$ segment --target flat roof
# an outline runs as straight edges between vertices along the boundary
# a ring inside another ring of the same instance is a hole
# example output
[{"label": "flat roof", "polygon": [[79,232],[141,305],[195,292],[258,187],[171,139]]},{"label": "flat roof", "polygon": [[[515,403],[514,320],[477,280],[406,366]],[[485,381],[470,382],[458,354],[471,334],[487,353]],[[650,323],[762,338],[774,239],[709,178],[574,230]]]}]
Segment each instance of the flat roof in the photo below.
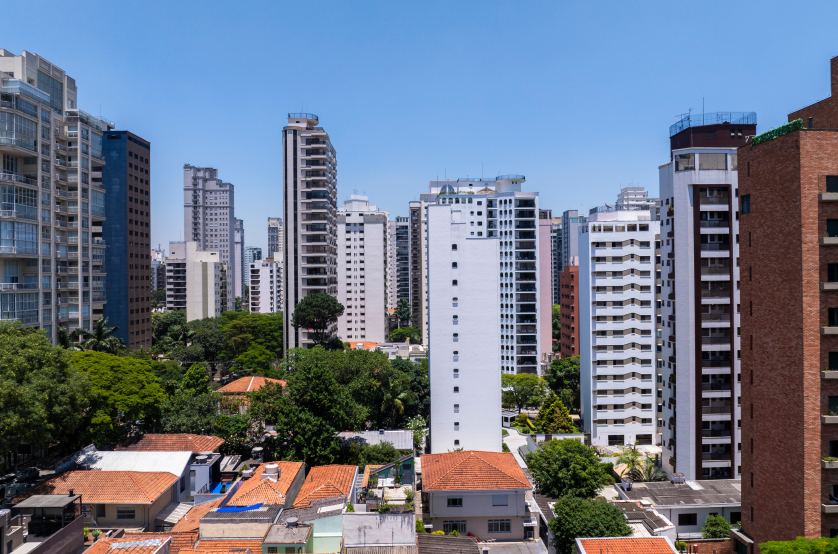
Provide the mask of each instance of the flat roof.
[{"label": "flat roof", "polygon": [[622,499],[646,502],[654,506],[661,506],[670,507],[703,506],[741,505],[741,480],[704,480],[700,482],[688,481],[683,484],[674,484],[670,482],[649,482],[633,483],[630,491],[626,491],[621,483],[614,485]]},{"label": "flat roof", "polygon": [[81,495],[75,495],[71,496],[67,495],[33,495],[25,500],[12,506],[15,508],[62,508],[81,498]]},{"label": "flat roof", "polygon": [[262,541],[265,544],[306,544],[311,532],[312,527],[308,524],[300,524],[293,527],[289,527],[284,523],[272,525]]},{"label": "flat roof", "polygon": [[193,456],[193,451],[164,451],[160,452],[138,451],[89,451],[83,453],[76,458],[76,463],[80,465],[89,465],[91,469],[105,471],[168,472],[178,476],[182,475]]}]

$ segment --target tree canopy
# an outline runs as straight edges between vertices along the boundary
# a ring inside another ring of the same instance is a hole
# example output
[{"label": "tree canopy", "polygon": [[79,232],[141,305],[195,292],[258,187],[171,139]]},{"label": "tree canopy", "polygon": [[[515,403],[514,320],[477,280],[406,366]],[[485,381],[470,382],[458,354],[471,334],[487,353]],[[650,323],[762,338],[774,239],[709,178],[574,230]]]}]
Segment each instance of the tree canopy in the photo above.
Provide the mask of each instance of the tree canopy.
[{"label": "tree canopy", "polygon": [[421,333],[418,328],[412,327],[401,327],[390,332],[390,341],[395,342],[406,342],[409,338],[410,344],[421,344],[422,342]]},{"label": "tree canopy", "polygon": [[540,493],[550,496],[560,497],[568,495],[584,498],[593,498],[597,493],[598,489],[613,481],[594,449],[575,439],[546,441],[541,450],[528,454],[526,460]]},{"label": "tree canopy", "polygon": [[568,409],[552,390],[542,405],[536,420],[536,424],[542,433],[558,434],[573,433],[577,433],[578,429],[574,425]]},{"label": "tree canopy", "polygon": [[546,386],[544,380],[536,375],[528,373],[520,374],[503,374],[501,384],[503,388],[502,396],[504,404],[514,406],[521,412],[528,406],[535,407],[540,406],[546,394]]},{"label": "tree canopy", "polygon": [[322,293],[306,295],[295,307],[291,322],[295,328],[308,330],[310,338],[318,345],[326,345],[332,337],[329,329],[344,312],[344,306],[337,301],[333,296]]},{"label": "tree canopy", "polygon": [[708,539],[729,538],[730,536],[730,524],[724,517],[716,515],[708,515],[701,531],[702,538]]},{"label": "tree canopy", "polygon": [[548,522],[548,527],[554,536],[553,543],[557,550],[566,554],[575,552],[575,539],[590,537],[618,537],[627,536],[632,533],[632,529],[627,525],[625,515],[620,508],[606,500],[582,498],[571,496],[563,496],[554,505],[555,518]]},{"label": "tree canopy", "polygon": [[568,391],[565,396],[569,395],[572,400],[572,405],[567,407],[571,409],[578,409],[580,396],[580,379],[579,356],[576,356],[568,358],[554,359],[549,366],[544,378],[551,389],[562,398],[564,391]]},{"label": "tree canopy", "polygon": [[552,337],[553,341],[552,346],[552,350],[556,352],[560,351],[561,331],[561,310],[560,305],[553,304],[552,307]]},{"label": "tree canopy", "polygon": [[838,538],[815,538],[811,539],[799,537],[792,541],[771,541],[759,544],[759,547],[762,554],[838,554]]}]

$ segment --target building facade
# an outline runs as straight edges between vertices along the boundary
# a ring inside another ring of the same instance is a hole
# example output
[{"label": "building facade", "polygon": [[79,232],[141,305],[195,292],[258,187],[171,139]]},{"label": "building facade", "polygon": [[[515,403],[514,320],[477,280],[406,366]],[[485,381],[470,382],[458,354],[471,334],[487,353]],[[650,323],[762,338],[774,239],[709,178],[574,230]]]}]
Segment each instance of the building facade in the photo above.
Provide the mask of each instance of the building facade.
[{"label": "building facade", "polygon": [[428,345],[427,314],[427,235],[426,231],[427,217],[426,209],[428,205],[434,203],[435,199],[411,201],[409,205],[409,260],[410,306],[412,315],[411,326],[420,330],[423,344]]},{"label": "building facade", "polygon": [[543,314],[549,314],[549,316],[539,318],[539,356],[542,364],[549,364],[553,358],[552,329],[552,292],[553,268],[551,252],[552,248],[552,210],[540,209],[538,213],[538,229],[537,234],[541,256],[537,258],[536,265],[538,273],[538,281],[541,285],[538,289],[537,297],[539,305],[538,313]]},{"label": "building facade", "polygon": [[585,215],[579,215],[577,210],[568,210],[563,212],[561,220],[562,230],[561,238],[562,242],[561,253],[561,266],[575,265],[578,266],[579,248],[579,234],[578,230],[580,226],[585,223],[586,219]]},{"label": "building facade", "polygon": [[659,198],[650,198],[647,191],[642,187],[625,187],[620,190],[617,199],[615,209],[619,211],[640,209],[641,210],[652,210],[659,201]]},{"label": "building facade", "polygon": [[[431,448],[434,453],[456,448],[500,451],[500,377],[502,373],[538,373],[540,347],[539,320],[552,314],[542,314],[539,300],[540,272],[537,264],[542,240],[538,240],[538,193],[521,191],[524,175],[511,175],[483,180],[432,181],[428,195],[437,203],[427,205],[427,261],[428,319],[431,385]],[[496,304],[487,302],[493,295],[499,299]]]},{"label": "building facade", "polygon": [[338,277],[338,299],[345,307],[344,314],[338,318],[338,335],[345,341],[385,342],[387,335],[387,317],[389,286],[388,256],[389,213],[369,204],[369,197],[353,194],[340,208],[337,219]]},{"label": "building facade", "polygon": [[235,207],[234,186],[219,179],[217,169],[206,167],[197,167],[185,163],[184,168],[184,237],[190,242],[196,242],[199,251],[216,251],[219,255],[219,260],[226,266],[227,274],[226,293],[223,302],[222,310],[235,310],[236,286],[236,276],[239,269],[235,253]]},{"label": "building facade", "polygon": [[561,327],[560,340],[560,352],[562,358],[569,358],[579,355],[579,305],[584,297],[579,281],[579,266],[565,266],[559,276],[560,300],[559,298]]},{"label": "building facade", "polygon": [[249,265],[245,265],[244,255],[245,231],[242,219],[234,219],[234,258],[236,262],[236,271],[234,284],[235,290],[235,296],[241,298],[243,302],[246,296],[245,287],[249,274]]},{"label": "building facade", "polygon": [[111,216],[102,224],[103,238],[109,248],[105,261],[105,269],[107,274],[106,295],[110,300],[104,309],[110,327],[119,327],[115,336],[124,340],[128,348],[151,347],[151,291],[153,287],[151,272],[152,262],[149,258],[150,224],[150,143],[129,131],[106,131],[103,140],[103,155],[108,162],[102,170],[102,182],[106,189],[104,212]]},{"label": "building facade", "polygon": [[594,208],[579,232],[579,326],[581,413],[585,432],[590,434],[592,444],[606,446],[641,444],[658,444],[656,386],[656,309],[655,305],[656,269],[655,247],[659,232],[659,222],[651,220],[650,211],[616,211],[604,208]]},{"label": "building facade", "polygon": [[393,246],[395,249],[395,258],[392,263],[394,270],[392,274],[395,287],[395,303],[393,307],[402,299],[410,301],[411,283],[410,258],[410,218],[403,216],[397,216],[394,222],[395,230],[394,235]]},{"label": "building facade", "polygon": [[[297,329],[290,324],[295,306],[308,294],[324,293],[337,297],[337,192],[336,153],[325,130],[317,126],[319,121],[315,114],[289,113],[287,126],[283,129],[283,194],[284,222],[286,226],[284,254],[284,299],[285,343],[287,349],[313,345],[305,329]],[[329,332],[337,334],[336,324]]]},{"label": "building facade", "polygon": [[[150,265],[151,267],[151,290],[153,291],[165,289],[165,270],[160,271],[159,269],[164,263],[166,255],[164,250],[163,250],[158,247],[158,249],[151,249]],[[163,287],[159,286],[161,272],[164,276],[162,280]]]},{"label": "building facade", "polygon": [[282,298],[281,288],[282,284],[282,276],[281,265],[270,259],[254,261],[249,264],[250,272],[249,281],[250,285],[250,313],[275,313],[281,310]]},{"label": "building facade", "polygon": [[[104,165],[102,134],[114,127],[112,123],[78,109],[78,92],[75,80],[58,67],[36,54],[24,51],[19,56],[0,48],[0,184],[3,194],[0,219],[3,229],[0,247],[4,277],[0,302],[4,306],[0,319],[20,321],[23,325],[40,327],[54,342],[57,324],[69,329],[91,328],[91,321],[103,317],[106,303],[105,245],[101,227],[105,219],[105,188],[101,179]],[[148,257],[148,245],[141,251]]]},{"label": "building facade", "polygon": [[245,247],[243,253],[243,262],[248,269],[248,273],[245,279],[244,286],[246,287],[250,287],[251,264],[255,262],[263,259],[261,247]]},{"label": "building facade", "polygon": [[284,227],[282,218],[268,217],[268,242],[267,257],[278,259],[283,257],[284,233]]},{"label": "building facade", "polygon": [[552,271],[552,303],[556,305],[560,305],[560,275],[563,269],[562,260],[562,228],[561,224],[562,218],[558,217],[552,218],[551,233],[551,249]]},{"label": "building facade", "polygon": [[731,536],[737,552],[758,553],[760,542],[793,540],[797,537],[834,537],[838,532],[838,465],[823,458],[838,457],[838,402],[838,269],[838,131],[838,58],[831,59],[831,97],[789,114],[789,122],[802,118],[802,127],[758,144],[749,143],[738,149],[739,181],[739,236],[741,297],[742,531]]},{"label": "building facade", "polygon": [[756,131],[756,113],[733,114],[704,114],[680,121],[672,126],[670,162],[660,167],[661,281],[663,412],[662,442],[664,467],[668,472],[682,472],[687,480],[739,478],[740,455],[740,362],[736,353],[740,350],[738,306],[740,302],[737,284],[740,280],[737,207],[736,203],[738,180],[737,149]]},{"label": "building facade", "polygon": [[187,242],[169,242],[169,255],[166,260],[167,284],[167,298],[166,305],[167,311],[181,309],[186,310],[186,321],[220,316],[224,310],[227,281],[226,264],[222,263],[218,251],[200,251],[198,242],[191,241]]}]

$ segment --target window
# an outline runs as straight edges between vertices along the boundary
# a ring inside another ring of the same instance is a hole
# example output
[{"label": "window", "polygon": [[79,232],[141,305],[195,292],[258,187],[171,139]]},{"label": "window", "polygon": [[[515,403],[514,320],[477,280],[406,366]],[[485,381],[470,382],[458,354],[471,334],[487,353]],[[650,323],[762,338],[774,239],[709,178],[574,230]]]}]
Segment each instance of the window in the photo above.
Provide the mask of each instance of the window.
[{"label": "window", "polygon": [[458,247],[457,249],[457,244],[452,244],[452,251],[457,251]]},{"label": "window", "polygon": [[826,176],[826,192],[831,193],[838,193],[838,176]]},{"label": "window", "polygon": [[838,219],[827,219],[827,236],[832,237],[838,236]]},{"label": "window", "polygon": [[459,373],[459,369],[458,368],[454,368],[453,371],[454,374],[458,374]]},{"label": "window", "polygon": [[511,519],[498,519],[496,520],[488,520],[488,533],[511,533]]},{"label": "window", "polygon": [[456,386],[455,385],[453,393],[459,393],[459,388],[460,387]]},{"label": "window", "polygon": [[456,280],[452,280],[452,286],[458,286],[458,281]]},{"label": "window", "polygon": [[746,195],[741,195],[741,214],[748,214],[751,212],[750,199],[750,194]]},{"label": "window", "polygon": [[838,396],[828,396],[828,413],[831,415],[838,415]]},{"label": "window", "polygon": [[828,327],[834,327],[838,326],[838,308],[828,308]]},{"label": "window", "polygon": [[182,475],[180,479],[180,492],[184,492],[186,487],[186,483],[187,477],[186,475]]},{"label": "window", "polygon": [[462,507],[463,505],[462,497],[448,497],[447,500],[447,506],[450,507]]},{"label": "window", "polygon": [[96,507],[96,517],[98,518],[102,518],[106,517],[106,505],[104,504],[97,504]]},{"label": "window", "polygon": [[457,262],[452,262],[452,268],[454,269],[458,268],[458,266]]},{"label": "window", "polygon": [[492,506],[508,506],[508,495],[492,495]]},{"label": "window", "polygon": [[721,153],[701,153],[699,156],[699,170],[727,170],[727,154]]},{"label": "window", "polygon": [[135,508],[119,507],[117,509],[117,520],[131,520],[135,519]]},{"label": "window", "polygon": [[678,515],[678,526],[697,526],[697,514],[693,513],[683,513]]},{"label": "window", "polygon": [[443,530],[446,534],[450,534],[450,531],[457,530],[460,535],[466,533],[466,520],[454,520],[452,521],[443,521]]},{"label": "window", "polygon": [[680,171],[693,170],[695,169],[695,154],[679,154],[674,156],[675,168],[676,172]]}]

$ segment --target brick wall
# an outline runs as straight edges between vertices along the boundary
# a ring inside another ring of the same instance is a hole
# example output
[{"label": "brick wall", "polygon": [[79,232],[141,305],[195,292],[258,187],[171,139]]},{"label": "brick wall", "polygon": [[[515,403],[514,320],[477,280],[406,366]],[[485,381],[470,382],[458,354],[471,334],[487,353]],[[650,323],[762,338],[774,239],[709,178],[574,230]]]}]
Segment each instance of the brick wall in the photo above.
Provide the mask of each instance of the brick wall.
[{"label": "brick wall", "polygon": [[561,358],[579,356],[579,309],[578,302],[581,297],[581,291],[578,290],[579,284],[578,266],[565,266],[559,277],[559,286],[561,313]]},{"label": "brick wall", "polygon": [[804,125],[808,125],[808,118],[812,117],[812,128],[817,129],[838,129],[838,102],[834,102],[832,98],[838,98],[838,57],[830,59],[831,75],[831,92],[832,96],[821,101],[789,114],[788,121],[792,121],[799,118],[804,120]]},{"label": "brick wall", "polygon": [[742,385],[742,528],[757,544],[770,540],[792,540],[798,536],[814,537],[829,536],[830,529],[838,529],[838,515],[821,515],[821,504],[827,502],[829,485],[838,484],[838,470],[821,470],[820,458],[827,453],[828,440],[838,440],[838,426],[821,424],[820,415],[826,412],[829,395],[838,395],[838,382],[820,378],[830,351],[838,351],[838,336],[820,336],[820,327],[826,324],[827,307],[838,307],[838,293],[819,290],[819,283],[825,279],[826,263],[838,262],[838,246],[821,246],[818,239],[826,232],[826,219],[838,219],[838,203],[819,202],[818,193],[825,190],[826,175],[838,175],[838,131],[801,131],[792,133],[757,146],[739,148],[739,197],[750,195],[751,213],[740,216],[740,245]]}]

